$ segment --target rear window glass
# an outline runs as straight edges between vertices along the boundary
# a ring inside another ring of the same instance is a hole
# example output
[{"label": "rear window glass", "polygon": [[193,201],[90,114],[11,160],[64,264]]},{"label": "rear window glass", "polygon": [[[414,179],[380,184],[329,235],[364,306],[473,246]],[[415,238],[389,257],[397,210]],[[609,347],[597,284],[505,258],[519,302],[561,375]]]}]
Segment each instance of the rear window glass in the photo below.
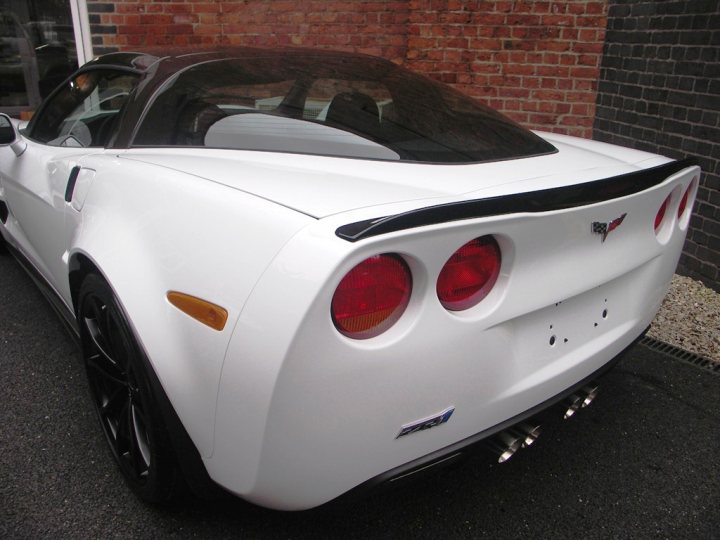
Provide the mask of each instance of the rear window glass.
[{"label": "rear window glass", "polygon": [[554,152],[552,145],[497,112],[446,86],[379,59],[358,57],[306,56],[222,59],[191,66],[172,77],[163,87],[148,110],[134,140],[133,146],[187,146],[298,153],[373,159],[427,162],[476,162],[509,159]]}]

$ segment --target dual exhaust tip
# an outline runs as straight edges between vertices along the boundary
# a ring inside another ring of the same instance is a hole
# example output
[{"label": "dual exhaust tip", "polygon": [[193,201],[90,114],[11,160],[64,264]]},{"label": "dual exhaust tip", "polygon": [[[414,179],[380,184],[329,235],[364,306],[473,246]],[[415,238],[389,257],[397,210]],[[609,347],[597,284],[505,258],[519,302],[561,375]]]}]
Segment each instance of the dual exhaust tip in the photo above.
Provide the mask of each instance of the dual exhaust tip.
[{"label": "dual exhaust tip", "polygon": [[586,407],[596,398],[599,388],[597,384],[591,384],[584,387],[579,391],[569,397],[566,401],[567,408],[564,414],[564,419],[567,419],[574,415],[579,409]]},{"label": "dual exhaust tip", "polygon": [[[514,425],[510,428],[499,433],[485,441],[485,445],[497,458],[497,463],[503,463],[510,459],[519,449],[529,447],[537,440],[541,433],[541,424],[532,418]],[[568,419],[580,409],[589,406],[597,395],[599,388],[597,384],[592,383],[585,386],[569,397],[564,403],[565,410],[563,418]]]},{"label": "dual exhaust tip", "polygon": [[497,463],[503,463],[511,458],[516,452],[522,448],[526,448],[532,445],[540,435],[542,426],[538,423],[531,420],[526,422],[522,422],[506,430],[499,433],[485,442],[486,447],[497,456]]}]

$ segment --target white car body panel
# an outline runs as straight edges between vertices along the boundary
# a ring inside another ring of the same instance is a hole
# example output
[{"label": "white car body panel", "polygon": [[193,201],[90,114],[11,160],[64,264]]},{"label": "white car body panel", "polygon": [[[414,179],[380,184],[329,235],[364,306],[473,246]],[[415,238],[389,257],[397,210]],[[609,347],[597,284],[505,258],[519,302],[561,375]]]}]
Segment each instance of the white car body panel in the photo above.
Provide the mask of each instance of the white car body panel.
[{"label": "white car body panel", "polygon": [[[451,165],[359,160],[322,156],[198,148],[158,149],[134,149],[122,155],[126,158],[190,173],[279,203],[317,218],[361,208],[387,204],[417,201],[416,207],[457,200],[459,195],[469,199],[556,187],[604,178],[628,172],[627,165],[659,157],[640,151],[624,149],[615,156],[607,152],[610,145],[598,144],[598,151],[583,143],[569,144],[570,137],[556,139],[548,137],[559,149],[558,153],[527,159],[470,165]],[[669,161],[661,157],[656,164]]]}]

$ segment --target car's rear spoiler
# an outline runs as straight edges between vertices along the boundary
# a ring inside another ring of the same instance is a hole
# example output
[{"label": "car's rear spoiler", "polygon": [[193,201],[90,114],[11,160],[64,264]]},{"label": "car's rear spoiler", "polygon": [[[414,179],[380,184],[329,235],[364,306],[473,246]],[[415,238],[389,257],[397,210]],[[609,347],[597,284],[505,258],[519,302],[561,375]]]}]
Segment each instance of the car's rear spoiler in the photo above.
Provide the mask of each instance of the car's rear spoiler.
[{"label": "car's rear spoiler", "polygon": [[381,217],[343,225],[336,230],[336,235],[345,240],[352,242],[387,233],[423,226],[468,219],[517,213],[532,213],[552,211],[588,205],[627,196],[643,191],[661,183],[670,176],[684,169],[698,164],[696,158],[689,158],[596,181],[555,188],[475,200],[450,203],[422,208],[399,214]]}]

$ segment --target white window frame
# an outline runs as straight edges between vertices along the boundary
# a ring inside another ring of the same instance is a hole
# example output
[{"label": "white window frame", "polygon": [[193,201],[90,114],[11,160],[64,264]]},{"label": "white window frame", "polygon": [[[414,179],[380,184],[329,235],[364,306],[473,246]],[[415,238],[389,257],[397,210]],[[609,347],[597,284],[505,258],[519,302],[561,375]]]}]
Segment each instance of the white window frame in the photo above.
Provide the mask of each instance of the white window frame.
[{"label": "white window frame", "polygon": [[93,48],[86,0],[69,0],[76,46],[78,62],[78,66],[81,66],[93,58]]}]

